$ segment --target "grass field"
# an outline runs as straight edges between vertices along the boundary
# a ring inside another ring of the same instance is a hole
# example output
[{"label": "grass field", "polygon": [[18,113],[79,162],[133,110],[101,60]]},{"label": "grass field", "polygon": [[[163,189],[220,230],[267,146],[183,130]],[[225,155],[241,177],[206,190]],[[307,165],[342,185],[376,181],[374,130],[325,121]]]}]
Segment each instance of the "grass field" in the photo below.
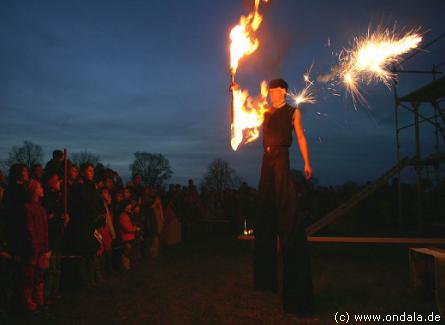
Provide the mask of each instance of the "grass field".
[{"label": "grass field", "polygon": [[317,306],[317,314],[309,318],[300,318],[283,314],[279,295],[252,291],[251,244],[221,237],[211,237],[170,249],[164,249],[158,259],[143,263],[128,273],[115,275],[98,288],[90,292],[66,292],[62,301],[52,307],[47,312],[32,316],[15,317],[12,322],[31,322],[62,324],[335,324],[334,316],[336,312],[347,312],[351,315],[361,313],[396,314],[417,312],[424,314],[437,313],[434,300],[409,289],[409,283],[407,247],[381,246],[349,246],[345,245],[313,244],[311,250]]}]

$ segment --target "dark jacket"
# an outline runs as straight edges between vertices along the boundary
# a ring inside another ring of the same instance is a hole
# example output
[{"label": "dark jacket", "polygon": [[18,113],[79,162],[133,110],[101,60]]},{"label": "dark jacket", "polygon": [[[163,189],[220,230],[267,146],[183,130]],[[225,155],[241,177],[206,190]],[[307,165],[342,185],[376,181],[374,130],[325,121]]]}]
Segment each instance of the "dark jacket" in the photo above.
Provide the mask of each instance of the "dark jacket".
[{"label": "dark jacket", "polygon": [[6,190],[3,197],[3,201],[5,222],[5,230],[7,245],[12,254],[20,256],[24,256],[29,255],[30,245],[29,237],[26,230],[25,213],[25,205],[27,197],[25,186],[25,184],[11,183]]},{"label": "dark jacket", "polygon": [[77,193],[74,195],[75,199],[75,207],[77,222],[76,228],[77,232],[76,236],[79,236],[75,239],[79,240],[77,247],[82,253],[95,253],[99,246],[97,241],[94,236],[94,230],[101,227],[105,224],[105,209],[101,198],[95,186],[94,182],[85,179],[84,182],[77,187]]},{"label": "dark jacket", "polygon": [[61,192],[56,192],[52,190],[47,190],[43,199],[43,205],[46,210],[48,214],[48,236],[49,246],[50,250],[60,250],[64,231],[64,225],[63,214],[64,210],[63,201],[63,197]]},{"label": "dark jacket", "polygon": [[62,161],[51,159],[46,165],[44,170],[46,175],[49,175],[53,173],[57,173],[62,179],[64,176],[64,162]]}]

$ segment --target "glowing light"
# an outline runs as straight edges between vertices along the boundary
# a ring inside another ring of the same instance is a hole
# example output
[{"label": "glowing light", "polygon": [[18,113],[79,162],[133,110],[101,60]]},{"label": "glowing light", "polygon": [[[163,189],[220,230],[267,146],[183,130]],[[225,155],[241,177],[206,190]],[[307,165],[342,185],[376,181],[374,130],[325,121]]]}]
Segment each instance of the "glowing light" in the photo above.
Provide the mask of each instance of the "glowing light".
[{"label": "glowing light", "polygon": [[232,88],[234,114],[231,129],[232,133],[231,144],[233,150],[237,150],[237,149],[241,143],[248,143],[253,141],[259,137],[259,128],[262,124],[264,120],[264,115],[267,110],[267,94],[268,96],[267,82],[263,81],[261,85],[261,95],[255,100],[251,97],[248,96],[248,91],[237,88]]},{"label": "glowing light", "polygon": [[[256,99],[250,97],[248,91],[242,89],[234,83],[236,73],[241,59],[253,53],[259,47],[259,41],[255,34],[261,24],[263,18],[259,11],[260,0],[255,0],[255,9],[247,17],[242,16],[238,24],[231,29],[230,36],[231,43],[230,46],[230,67],[232,79],[232,84],[231,88],[232,96],[232,108],[231,137],[231,147],[236,151],[240,144],[254,141],[259,135],[259,129],[264,119],[264,114],[267,109],[267,85],[264,80],[261,85],[261,95]],[[262,0],[262,2],[267,2],[267,0]]]},{"label": "glowing light", "polygon": [[402,55],[418,47],[422,39],[421,35],[416,31],[410,31],[401,36],[393,30],[386,29],[382,32],[378,30],[372,33],[369,29],[366,35],[354,39],[354,45],[352,49],[345,49],[339,54],[340,66],[337,74],[354,100],[365,101],[360,92],[359,85],[361,83],[368,84],[379,81],[389,86],[389,81],[396,76],[390,70],[390,66],[400,61]]},{"label": "glowing light", "polygon": [[289,96],[292,103],[297,106],[304,103],[311,104],[315,103],[316,99],[312,91],[312,88],[315,82],[310,79],[310,72],[312,68],[312,66],[311,66],[307,73],[303,75],[303,78],[306,84],[304,89],[299,92],[294,91],[288,92],[287,96]]}]

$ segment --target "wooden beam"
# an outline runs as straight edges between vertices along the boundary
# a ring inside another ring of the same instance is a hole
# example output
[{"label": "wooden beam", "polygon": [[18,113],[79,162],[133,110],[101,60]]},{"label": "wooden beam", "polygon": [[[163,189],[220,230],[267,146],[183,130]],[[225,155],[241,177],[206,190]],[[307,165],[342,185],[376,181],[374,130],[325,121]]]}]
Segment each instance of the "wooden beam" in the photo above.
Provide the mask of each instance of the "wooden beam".
[{"label": "wooden beam", "polygon": [[389,180],[409,163],[410,159],[406,157],[399,161],[390,169],[386,173],[370,184],[366,186],[356,193],[350,198],[325,216],[311,224],[306,229],[307,234],[311,235],[315,233],[326,226],[334,222],[343,217],[360,202],[374,193],[378,189],[386,184]]},{"label": "wooden beam", "polygon": [[308,236],[308,242],[342,243],[371,243],[394,244],[440,244],[445,245],[445,238],[429,238],[407,237],[339,237],[317,236]]},{"label": "wooden beam", "polygon": [[[365,243],[376,244],[426,244],[441,245],[445,245],[445,238],[430,238],[408,237],[344,237],[322,236],[308,236],[307,239],[309,242],[322,243],[360,243],[367,244]],[[236,238],[239,240],[245,240],[250,241],[254,240],[254,235],[241,235]]]}]

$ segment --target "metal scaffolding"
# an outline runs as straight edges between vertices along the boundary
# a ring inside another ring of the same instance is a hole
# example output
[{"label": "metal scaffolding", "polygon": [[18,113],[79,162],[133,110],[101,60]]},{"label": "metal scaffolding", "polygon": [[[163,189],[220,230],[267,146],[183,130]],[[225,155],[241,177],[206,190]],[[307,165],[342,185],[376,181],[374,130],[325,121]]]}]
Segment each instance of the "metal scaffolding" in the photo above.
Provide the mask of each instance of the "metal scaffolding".
[{"label": "metal scaffolding", "polygon": [[[415,152],[410,164],[414,168],[416,173],[417,203],[417,224],[421,234],[424,229],[424,225],[422,199],[422,180],[423,172],[426,166],[434,166],[436,171],[436,180],[440,181],[440,163],[445,162],[445,152],[441,152],[440,142],[445,143],[445,115],[440,105],[445,99],[445,77],[440,69],[445,66],[445,61],[437,65],[433,65],[431,70],[406,70],[401,68],[402,64],[410,60],[419,53],[425,53],[425,50],[437,42],[445,39],[445,33],[444,33],[427,44],[393,68],[393,73],[398,74],[404,73],[411,74],[429,74],[433,77],[431,82],[401,97],[398,96],[397,81],[394,81],[393,85],[395,104],[396,155],[398,161],[401,161],[401,152],[400,131],[407,129],[414,128],[415,144]],[[422,151],[420,137],[420,125],[425,122],[430,124],[434,127],[435,137],[435,152],[431,152],[425,155]],[[400,230],[403,230],[404,224],[402,209],[402,194],[400,180],[400,172],[399,170],[397,189],[398,187],[398,221]],[[400,123],[400,107],[413,114],[413,123],[401,126]],[[426,104],[431,105],[435,113],[431,116],[426,116],[421,107]]]}]

